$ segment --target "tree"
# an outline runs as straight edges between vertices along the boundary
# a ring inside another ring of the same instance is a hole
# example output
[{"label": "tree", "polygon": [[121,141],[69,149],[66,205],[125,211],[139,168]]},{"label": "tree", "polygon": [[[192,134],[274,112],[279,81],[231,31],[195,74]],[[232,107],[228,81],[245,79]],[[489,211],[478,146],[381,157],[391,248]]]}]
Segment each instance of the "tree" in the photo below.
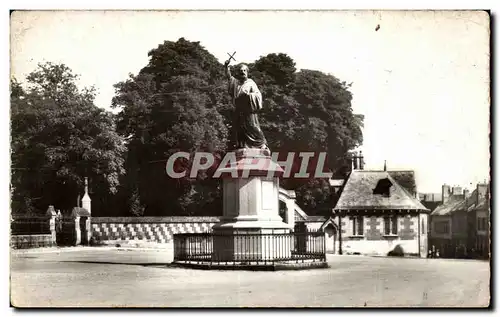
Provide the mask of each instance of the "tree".
[{"label": "tree", "polygon": [[94,105],[95,91],[93,87],[78,89],[77,84],[78,77],[66,66],[62,64],[44,63],[26,77],[27,85],[25,89],[14,79],[11,83],[11,142],[13,211],[40,210],[45,211],[49,204],[61,209],[70,209],[76,205],[78,195],[82,193],[84,177],[89,177],[92,194],[93,214],[99,214],[117,191],[119,184],[119,178],[123,173],[124,140],[115,131],[114,118],[112,114]]},{"label": "tree", "polygon": [[[337,177],[345,177],[348,152],[362,143],[362,118],[354,114],[351,107],[352,95],[349,90],[350,85],[341,81],[334,76],[313,70],[302,70],[295,73],[295,64],[291,58],[284,54],[269,54],[256,61],[251,68],[251,74],[262,88],[265,105],[261,115],[261,124],[272,151],[279,152],[282,160],[286,159],[286,153],[303,151],[319,153],[326,152],[328,169]],[[294,189],[297,193],[297,202],[311,214],[314,214],[320,210],[331,210],[330,192],[327,179],[284,179],[281,183],[286,189]]]},{"label": "tree", "polygon": [[[206,174],[200,173],[197,179],[170,179],[165,172],[165,163],[172,153],[182,151],[192,153],[203,151],[214,153],[223,153],[226,148],[229,122],[225,122],[221,114],[228,103],[222,65],[197,42],[190,42],[182,38],[175,42],[167,41],[149,52],[150,61],[136,76],[130,75],[128,80],[115,84],[116,94],[113,100],[113,106],[121,108],[118,118],[118,132],[127,139],[128,154],[126,163],[127,173],[127,182],[130,188],[137,186],[141,203],[145,208],[145,215],[191,215],[197,213],[221,213],[220,204],[215,201],[219,195],[220,187],[218,180],[208,178]],[[130,189],[129,196],[134,192]]]},{"label": "tree", "polygon": [[[145,215],[220,215],[222,211],[220,180],[210,178],[211,171],[200,173],[197,179],[170,179],[165,172],[165,163],[169,156],[178,151],[190,152],[205,151],[223,155],[230,140],[228,131],[231,127],[232,117],[231,103],[227,93],[227,84],[223,75],[223,66],[197,42],[191,42],[181,38],[176,42],[166,41],[149,52],[150,62],[136,75],[130,75],[128,79],[115,85],[116,90],[113,105],[121,110],[118,116],[118,131],[127,141],[127,183],[129,197],[140,197],[140,204],[145,206]],[[255,80],[263,94],[264,108],[260,115],[260,122],[272,151],[283,153],[286,159],[287,152],[311,151],[328,153],[328,168],[339,176],[344,176],[347,152],[362,143],[361,120],[352,112],[349,85],[333,76],[312,70],[296,71],[294,59],[283,53],[271,53],[252,63],[248,63],[251,77]],[[283,179],[282,186],[297,191],[299,203],[311,214],[320,209],[331,209],[328,181],[319,179]],[[189,169],[189,162],[183,162],[183,168]],[[139,190],[136,196],[135,185]]]}]

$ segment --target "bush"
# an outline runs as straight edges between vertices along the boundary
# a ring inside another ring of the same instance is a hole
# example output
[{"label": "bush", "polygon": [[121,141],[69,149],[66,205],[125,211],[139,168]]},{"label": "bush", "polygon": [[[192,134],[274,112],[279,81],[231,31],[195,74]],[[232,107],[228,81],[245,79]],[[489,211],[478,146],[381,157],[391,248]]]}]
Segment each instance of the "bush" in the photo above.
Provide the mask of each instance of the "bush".
[{"label": "bush", "polygon": [[404,252],[403,248],[399,245],[398,244],[395,248],[388,253],[388,256],[397,256],[402,257],[404,256]]}]

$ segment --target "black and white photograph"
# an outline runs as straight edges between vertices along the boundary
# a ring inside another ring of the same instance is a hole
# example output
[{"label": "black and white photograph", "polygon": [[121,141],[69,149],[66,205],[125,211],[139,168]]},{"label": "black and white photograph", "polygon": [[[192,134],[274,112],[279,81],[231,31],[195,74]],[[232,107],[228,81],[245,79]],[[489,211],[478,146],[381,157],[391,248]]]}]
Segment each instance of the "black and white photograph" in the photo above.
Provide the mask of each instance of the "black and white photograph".
[{"label": "black and white photograph", "polygon": [[12,10],[9,15],[9,132],[9,299],[14,308],[491,308],[492,242],[491,199],[491,12],[484,10]]}]

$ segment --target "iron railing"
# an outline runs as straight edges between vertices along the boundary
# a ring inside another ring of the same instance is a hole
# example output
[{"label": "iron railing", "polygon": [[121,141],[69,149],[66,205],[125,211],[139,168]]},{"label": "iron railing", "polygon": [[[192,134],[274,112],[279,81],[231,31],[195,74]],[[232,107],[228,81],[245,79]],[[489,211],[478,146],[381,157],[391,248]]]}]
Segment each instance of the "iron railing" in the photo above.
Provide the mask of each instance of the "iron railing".
[{"label": "iron railing", "polygon": [[28,235],[47,234],[51,234],[50,227],[50,216],[17,216],[12,219],[11,224],[11,235]]},{"label": "iron railing", "polygon": [[17,215],[12,218],[10,225],[11,229],[11,247],[18,249],[49,246],[53,244],[51,236],[50,220],[50,216],[40,216],[36,215],[24,216],[26,215],[20,216]]},{"label": "iron railing", "polygon": [[326,261],[325,238],[323,231],[311,232],[273,233],[246,233],[242,232],[232,233],[198,233],[174,234],[174,261],[179,261],[191,263],[200,263],[204,262],[232,264],[245,263],[268,263],[285,262]]}]

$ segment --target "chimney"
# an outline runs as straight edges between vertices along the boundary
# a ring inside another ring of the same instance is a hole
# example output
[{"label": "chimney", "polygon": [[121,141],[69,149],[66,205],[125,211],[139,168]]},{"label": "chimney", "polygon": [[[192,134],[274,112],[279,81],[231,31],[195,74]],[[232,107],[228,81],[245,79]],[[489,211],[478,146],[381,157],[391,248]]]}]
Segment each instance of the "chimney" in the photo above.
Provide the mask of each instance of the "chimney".
[{"label": "chimney", "polygon": [[478,203],[481,198],[485,198],[487,193],[488,188],[488,184],[484,184],[485,183],[481,184],[477,184],[477,197]]},{"label": "chimney", "polygon": [[468,198],[470,197],[470,193],[469,189],[464,189],[463,192],[464,198]]},{"label": "chimney", "polygon": [[360,151],[359,158],[359,168],[360,170],[364,170],[364,158],[362,152],[363,151]]},{"label": "chimney", "polygon": [[442,203],[444,204],[448,201],[450,193],[450,186],[445,184],[443,184],[442,187]]},{"label": "chimney", "polygon": [[462,187],[458,186],[454,186],[452,189],[452,195],[454,196],[458,196],[463,194]]},{"label": "chimney", "polygon": [[384,160],[384,171],[387,171],[387,167],[386,160]]}]

